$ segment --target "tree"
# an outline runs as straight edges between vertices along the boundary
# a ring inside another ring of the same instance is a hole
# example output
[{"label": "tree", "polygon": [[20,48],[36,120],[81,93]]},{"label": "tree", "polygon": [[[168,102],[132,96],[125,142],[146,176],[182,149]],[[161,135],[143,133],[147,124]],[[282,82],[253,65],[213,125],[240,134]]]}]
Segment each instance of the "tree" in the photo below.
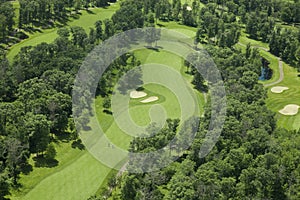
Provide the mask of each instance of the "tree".
[{"label": "tree", "polygon": [[136,28],[142,28],[144,24],[144,16],[142,12],[142,6],[141,2],[139,2],[131,0],[128,0],[123,2],[122,1],[120,9],[115,12],[111,19],[117,31],[118,30],[124,31]]},{"label": "tree", "polygon": [[70,32],[68,28],[62,28],[58,29],[57,33],[59,36],[60,37],[66,39],[68,39],[70,35]]},{"label": "tree", "polygon": [[71,26],[71,31],[73,38],[72,38],[74,46],[75,45],[77,45],[83,48],[85,47],[85,43],[84,42],[87,37],[87,35],[85,31],[82,27],[77,26],[73,26],[72,28]]},{"label": "tree", "polygon": [[245,56],[247,59],[250,58],[251,54],[251,45],[249,42],[246,47],[246,52]]},{"label": "tree", "polygon": [[45,157],[47,160],[54,160],[57,153],[55,148],[53,144],[52,143],[48,145],[46,150]]},{"label": "tree", "polygon": [[68,125],[68,119],[71,113],[71,98],[69,95],[61,93],[55,93],[55,94],[49,97],[46,102],[47,106],[47,117],[51,122],[51,131],[54,133],[59,134],[57,133],[62,133],[67,129]]},{"label": "tree", "polygon": [[20,166],[21,164],[25,164],[27,159],[27,151],[28,147],[20,142],[18,139],[12,138],[8,138],[6,141],[6,163],[10,173],[10,175],[13,179],[13,184],[17,185],[17,179],[20,172]]},{"label": "tree", "polygon": [[29,149],[31,153],[38,153],[36,154],[42,153],[45,151],[49,143],[50,139],[50,124],[46,117],[46,116],[39,114],[35,115],[31,113],[28,113],[26,117],[25,126],[28,138],[29,138]]},{"label": "tree", "polygon": [[100,20],[96,21],[95,25],[96,31],[96,38],[98,41],[103,39],[103,33],[102,22],[103,21]]},{"label": "tree", "polygon": [[0,15],[6,16],[4,17],[6,18],[5,22],[8,31],[12,31],[14,29],[12,29],[15,22],[14,20],[15,14],[13,6],[11,2],[4,2],[6,3],[2,3],[0,7]]}]

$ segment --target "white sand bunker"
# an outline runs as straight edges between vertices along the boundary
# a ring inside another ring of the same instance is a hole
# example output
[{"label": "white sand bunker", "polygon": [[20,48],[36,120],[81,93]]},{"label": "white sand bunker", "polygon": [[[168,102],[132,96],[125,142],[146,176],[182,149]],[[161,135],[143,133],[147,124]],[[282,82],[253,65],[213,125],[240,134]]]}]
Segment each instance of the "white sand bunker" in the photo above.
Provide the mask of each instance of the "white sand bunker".
[{"label": "white sand bunker", "polygon": [[193,9],[189,6],[188,6],[185,8],[189,11],[191,11]]},{"label": "white sand bunker", "polygon": [[141,101],[139,102],[143,103],[147,103],[157,101],[159,98],[156,96],[152,96],[148,98]]},{"label": "white sand bunker", "polygon": [[293,115],[296,115],[298,112],[298,108],[299,110],[300,106],[295,104],[291,104],[287,105],[283,108],[285,109],[283,109],[278,112],[284,115],[291,115],[289,116]]},{"label": "white sand bunker", "polygon": [[276,87],[271,88],[271,92],[276,93],[282,93],[284,91],[290,89],[287,87],[278,86]]},{"label": "white sand bunker", "polygon": [[139,91],[131,91],[130,93],[130,97],[134,99],[141,98],[147,96],[147,93]]}]

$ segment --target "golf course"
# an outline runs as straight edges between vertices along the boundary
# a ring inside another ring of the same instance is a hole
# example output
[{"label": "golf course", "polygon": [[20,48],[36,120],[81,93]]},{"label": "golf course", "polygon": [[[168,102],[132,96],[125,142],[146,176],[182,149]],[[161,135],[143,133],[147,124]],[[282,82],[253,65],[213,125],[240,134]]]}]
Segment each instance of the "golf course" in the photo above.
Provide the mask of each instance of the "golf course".
[{"label": "golf course", "polygon": [[[276,38],[274,34],[289,34],[276,26],[299,32],[299,38],[293,40],[300,44],[300,30],[297,16],[289,17],[281,13],[281,9],[270,3],[261,10],[252,5],[241,2],[174,0],[144,1],[122,0],[110,2],[103,0],[77,0],[60,3],[40,4],[25,0],[10,1],[15,13],[11,27],[4,11],[0,9],[0,20],[7,21],[7,27],[2,28],[3,69],[0,73],[7,81],[0,79],[0,112],[0,154],[0,186],[0,197],[16,200],[85,200],[116,199],[120,200],[155,199],[295,199],[299,196],[299,153],[289,154],[290,149],[299,146],[300,114],[300,75],[293,63],[300,63],[300,57],[287,53],[288,47],[281,53],[270,40]],[[156,170],[143,171],[143,165],[155,166],[168,161],[164,156],[151,164],[151,152],[165,151],[169,157],[180,156],[177,160]],[[267,80],[260,79],[258,69],[265,67],[265,60],[272,73]],[[266,17],[266,22],[259,21],[262,25],[253,29],[249,26],[254,24],[255,9],[259,10],[256,17]],[[199,68],[192,65],[194,60],[202,63],[209,79],[205,79]],[[148,154],[149,160],[137,159],[132,155]],[[137,173],[130,171],[138,162],[143,162]],[[186,133],[193,132],[192,142],[182,136]],[[211,53],[208,57],[201,57],[201,48]],[[210,68],[212,64],[218,67],[217,74]],[[292,63],[283,56],[284,52],[291,57]],[[23,32],[26,38],[22,40],[17,33]],[[298,52],[298,46],[286,42]],[[59,16],[59,9],[63,9],[65,16]],[[180,142],[190,145],[181,149]],[[38,26],[40,20],[48,25]],[[217,85],[218,91],[208,87]],[[96,68],[84,68],[89,64]],[[226,90],[226,98],[220,94]],[[209,56],[216,59],[210,63]],[[293,4],[284,0],[284,5]],[[214,100],[215,93],[221,95]],[[126,48],[134,49],[123,53]],[[169,142],[174,138],[175,144]],[[225,115],[218,118],[221,112]]]},{"label": "golf course", "polygon": [[[75,149],[70,147],[71,143],[69,141],[56,143],[57,156],[58,166],[50,168],[38,168],[34,167],[30,175],[26,175],[22,174],[20,180],[22,187],[17,190],[11,190],[10,199],[37,199],[42,196],[44,200],[85,199],[97,192],[103,182],[105,186],[105,180],[108,174],[114,170],[102,164],[97,160],[86,150]],[[148,126],[151,122],[149,112],[153,105],[161,105],[165,111],[166,116],[171,119],[180,118],[181,114],[178,98],[174,92],[162,85],[154,84],[149,83],[143,86],[147,96],[130,100],[129,113],[134,123],[140,126]],[[181,83],[190,88],[191,91],[195,93],[200,106],[198,112],[203,114],[203,107],[205,103],[204,95],[196,91],[191,83],[192,76],[185,73],[184,60],[176,55],[162,50],[158,52],[150,49],[145,49],[134,52],[142,65],[154,63],[167,66],[178,74],[174,77],[167,77],[171,80],[176,80],[176,76],[182,75],[185,81]],[[114,120],[114,116],[105,113],[102,106],[103,102],[103,98],[99,96],[95,100],[95,107],[97,111],[97,118],[103,130],[111,143],[125,150],[128,149],[132,137],[123,132]],[[115,3],[106,8],[94,8],[89,12],[82,10],[79,19],[73,19],[68,22],[67,26],[82,26],[87,32],[94,24],[96,20],[110,18],[115,11],[119,8],[119,4]],[[31,34],[30,33],[29,38],[13,46],[8,53],[8,59],[11,61],[15,55],[19,52],[22,47],[38,44],[42,42],[52,43],[57,36],[58,27]],[[196,29],[174,23],[168,23],[162,22],[165,28],[172,29],[190,37],[194,35]],[[144,67],[145,72],[149,77],[153,77],[153,70],[149,71],[149,67]],[[155,97],[154,100],[147,101],[149,97]],[[31,157],[30,164],[34,162]]]}]

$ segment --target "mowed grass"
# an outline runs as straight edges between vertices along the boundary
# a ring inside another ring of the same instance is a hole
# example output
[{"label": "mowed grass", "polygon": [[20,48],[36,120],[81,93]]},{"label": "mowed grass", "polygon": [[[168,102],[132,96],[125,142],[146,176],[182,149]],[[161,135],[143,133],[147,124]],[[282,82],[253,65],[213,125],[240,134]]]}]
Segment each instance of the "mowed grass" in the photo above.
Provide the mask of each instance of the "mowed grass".
[{"label": "mowed grass", "polygon": [[[271,86],[267,88],[268,92],[268,97],[266,101],[268,108],[276,113],[277,123],[278,127],[282,127],[291,130],[296,130],[300,128],[300,112],[294,116],[286,116],[279,113],[278,111],[282,109],[289,104],[295,104],[300,105],[300,87],[299,89],[300,82],[300,78],[297,76],[298,74],[296,69],[290,66],[283,62],[284,74],[284,80],[280,83],[276,85]],[[260,83],[265,84],[271,83],[279,79],[279,62],[276,56],[275,56],[269,52],[263,51],[265,50],[260,50],[260,55],[267,59],[270,63],[269,67],[273,70],[273,75],[271,79],[266,81],[260,81]],[[264,43],[260,41],[256,41],[248,38],[244,32],[240,38],[240,42],[245,45],[250,42],[254,46],[259,47],[263,47],[268,49],[268,44]],[[291,88],[280,94],[275,94],[270,91],[272,87],[277,86],[283,86]],[[245,47],[238,45],[237,47],[245,50]]]},{"label": "mowed grass", "polygon": [[268,49],[269,49],[269,48],[268,44],[261,41],[255,40],[248,37],[249,36],[245,31],[245,29],[242,29],[240,39],[239,37],[239,42],[244,44],[247,45],[249,43],[251,43],[252,46],[261,47]]},{"label": "mowed grass", "polygon": [[[40,199],[47,200],[56,200],[79,199],[77,200],[86,199],[93,194],[94,194],[105,179],[107,174],[111,171],[111,169],[103,165],[89,154],[88,151],[71,148],[71,143],[60,142],[55,144],[57,154],[58,166],[50,168],[34,168],[30,175],[21,175],[20,181],[19,181],[22,186],[18,191],[12,191],[11,199],[21,199],[36,200]],[[31,157],[30,162],[33,166],[34,163]]]},{"label": "mowed grass", "polygon": [[[177,118],[181,119],[181,110],[178,97],[171,89],[158,84],[144,84],[144,90],[148,95],[140,99],[130,100],[129,111],[132,122],[140,126],[146,126],[150,124],[151,120],[149,112],[152,106],[158,104],[164,108],[167,118],[171,118],[173,119]],[[133,139],[131,135],[125,133],[114,120],[114,116],[109,114],[104,113],[102,108],[103,98],[101,97],[97,97],[95,102],[96,108],[96,114],[101,127],[110,141],[117,146],[123,149],[128,149],[130,142]],[[164,51],[157,52],[152,50],[146,49],[135,51],[135,54],[140,61],[144,64],[157,63],[155,64],[165,65],[175,70],[179,74],[183,74],[180,72],[184,71],[183,60],[178,56],[174,54]],[[203,95],[197,91],[192,88],[193,87],[190,83],[191,77],[189,79],[185,78],[185,83],[187,87],[191,87],[190,89],[195,91],[193,91],[197,99],[199,110],[197,113],[191,113],[194,114],[198,114],[203,113],[203,107],[205,103]],[[154,102],[144,104],[140,102],[140,101],[151,96],[155,96],[159,97],[159,100]],[[157,74],[151,74],[151,70],[146,70],[147,73],[150,73],[146,76],[157,76]],[[183,77],[187,77],[190,76],[184,73]],[[112,110],[113,114],[115,112]]]},{"label": "mowed grass", "polygon": [[[98,20],[102,20],[111,18],[111,17],[115,11],[119,8],[119,3],[116,3],[106,8],[94,8],[89,10],[92,12],[88,12],[85,10],[80,11],[81,14],[79,19],[72,19],[68,22],[66,27],[76,26],[80,26],[84,28],[87,33],[88,33],[90,28],[94,27],[95,22]],[[7,55],[8,60],[11,62],[20,50],[22,47],[29,46],[34,46],[39,44],[43,42],[50,43],[52,42],[58,37],[57,32],[58,28],[56,27],[57,28],[46,29],[41,32],[29,33],[29,38],[22,41],[12,46]]]},{"label": "mowed grass", "polygon": [[268,107],[273,111],[277,113],[276,117],[278,121],[278,126],[281,127],[291,130],[296,130],[300,128],[300,113],[299,111],[297,115],[291,116],[286,116],[279,113],[277,112],[282,109],[287,105],[290,104],[295,104],[300,105],[300,77],[297,76],[298,74],[296,69],[289,66],[290,65],[284,64],[283,67],[284,67],[284,71],[285,77],[283,81],[277,85],[274,86],[282,86],[289,87],[289,90],[287,90],[280,94],[275,94],[270,91],[270,90],[273,86],[269,87],[268,90],[268,98],[266,102]]}]

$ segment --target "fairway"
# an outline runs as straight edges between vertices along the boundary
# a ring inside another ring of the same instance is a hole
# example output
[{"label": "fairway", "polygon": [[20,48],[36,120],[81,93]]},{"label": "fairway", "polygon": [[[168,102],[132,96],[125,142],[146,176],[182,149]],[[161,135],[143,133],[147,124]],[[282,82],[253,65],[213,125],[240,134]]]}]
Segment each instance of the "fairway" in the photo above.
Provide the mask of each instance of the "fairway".
[{"label": "fairway", "polygon": [[[142,64],[148,64],[149,66],[143,68],[143,80],[151,82],[152,77],[156,77],[156,82],[162,81],[161,84],[148,83],[143,86],[145,90],[143,90],[147,95],[140,98],[130,100],[129,105],[129,116],[124,114],[122,109],[124,105],[120,102],[115,103],[116,104],[121,104],[112,107],[113,116],[103,113],[102,104],[103,100],[100,96],[96,100],[96,107],[97,117],[101,127],[110,141],[115,145],[125,150],[128,149],[132,136],[126,133],[134,131],[134,127],[127,125],[132,123],[138,126],[143,126],[145,127],[151,123],[151,115],[153,115],[153,120],[162,126],[166,118],[187,120],[186,119],[192,115],[185,116],[182,112],[181,106],[178,100],[181,99],[185,99],[185,97],[177,95],[187,95],[178,93],[183,93],[187,92],[187,89],[181,89],[180,84],[190,88],[189,90],[195,94],[195,101],[197,101],[199,109],[190,106],[193,104],[191,102],[184,110],[192,109],[189,112],[198,116],[203,111],[204,99],[202,94],[193,89],[188,79],[183,79],[182,83],[178,84],[178,78],[175,74],[167,73],[163,73],[164,71],[162,65],[169,67],[169,70],[172,70],[182,77],[183,76],[181,72],[184,71],[183,60],[177,55],[164,51],[157,52],[152,50],[145,49],[136,51],[135,54],[139,60],[141,60]],[[157,96],[159,100],[145,104],[140,101],[152,96]],[[152,110],[154,105],[161,105],[165,113],[159,112],[159,110],[155,113],[156,109]],[[156,67],[162,72],[161,77],[157,74],[157,70],[153,70]],[[116,99],[119,100],[123,98],[121,94],[116,94]],[[171,82],[173,86],[167,87],[166,88],[167,82]],[[154,62],[158,66],[151,66]],[[114,105],[114,100],[114,96],[112,103]],[[122,110],[118,113],[118,109]],[[185,73],[184,76],[188,76]],[[188,98],[186,101],[190,101]],[[136,130],[140,130],[137,127]]]},{"label": "fairway", "polygon": [[[269,109],[276,113],[277,125],[281,127],[285,128],[289,130],[296,130],[300,128],[300,113],[290,116],[280,114],[279,111],[283,109],[286,105],[293,104],[300,105],[300,91],[299,87],[300,83],[300,77],[297,77],[298,73],[296,69],[283,62],[283,66],[284,78],[280,83],[267,87],[268,97],[266,103]],[[263,50],[264,48],[268,48],[267,44],[247,38],[246,34],[243,33],[240,38],[240,42],[243,46],[239,44],[238,45],[239,48],[245,49],[244,45],[245,45],[250,42],[254,47],[263,48],[263,49],[260,49],[260,54],[270,62],[269,66],[273,71],[273,75],[271,79],[266,81],[261,81],[259,82],[265,85],[270,84],[278,80],[280,76],[279,69],[279,63],[278,58],[270,53]],[[277,86],[283,87],[288,89],[281,93],[275,93],[270,90],[274,87],[279,87]]]},{"label": "fairway", "polygon": [[[111,18],[111,17],[115,11],[119,8],[119,3],[116,3],[106,8],[95,8],[91,9],[91,13],[89,13],[85,10],[81,10],[81,14],[79,19],[72,19],[67,23],[66,27],[76,26],[80,26],[84,28],[87,33],[89,32],[89,28],[92,28],[97,20],[102,20]],[[7,57],[11,63],[13,59],[17,54],[21,48],[27,46],[34,46],[39,44],[43,42],[50,43],[54,41],[58,36],[56,32],[57,32],[58,28],[53,28],[51,29],[45,29],[41,31],[43,32],[38,32],[31,34],[29,34],[29,38],[24,40],[19,43],[16,44],[11,47],[7,55]]]},{"label": "fairway", "polygon": [[279,94],[273,93],[271,90],[272,87],[268,87],[268,98],[266,102],[268,107],[273,111],[276,113],[277,118],[278,122],[277,121],[278,126],[283,127],[289,130],[293,130],[298,129],[300,128],[300,114],[298,113],[297,115],[291,116],[286,116],[278,113],[279,110],[283,109],[286,105],[291,104],[295,104],[299,105],[300,103],[300,91],[299,87],[300,83],[300,77],[297,76],[298,74],[296,69],[289,66],[290,65],[284,64],[284,71],[285,77],[283,81],[276,86],[284,86],[289,88],[289,89]]}]

